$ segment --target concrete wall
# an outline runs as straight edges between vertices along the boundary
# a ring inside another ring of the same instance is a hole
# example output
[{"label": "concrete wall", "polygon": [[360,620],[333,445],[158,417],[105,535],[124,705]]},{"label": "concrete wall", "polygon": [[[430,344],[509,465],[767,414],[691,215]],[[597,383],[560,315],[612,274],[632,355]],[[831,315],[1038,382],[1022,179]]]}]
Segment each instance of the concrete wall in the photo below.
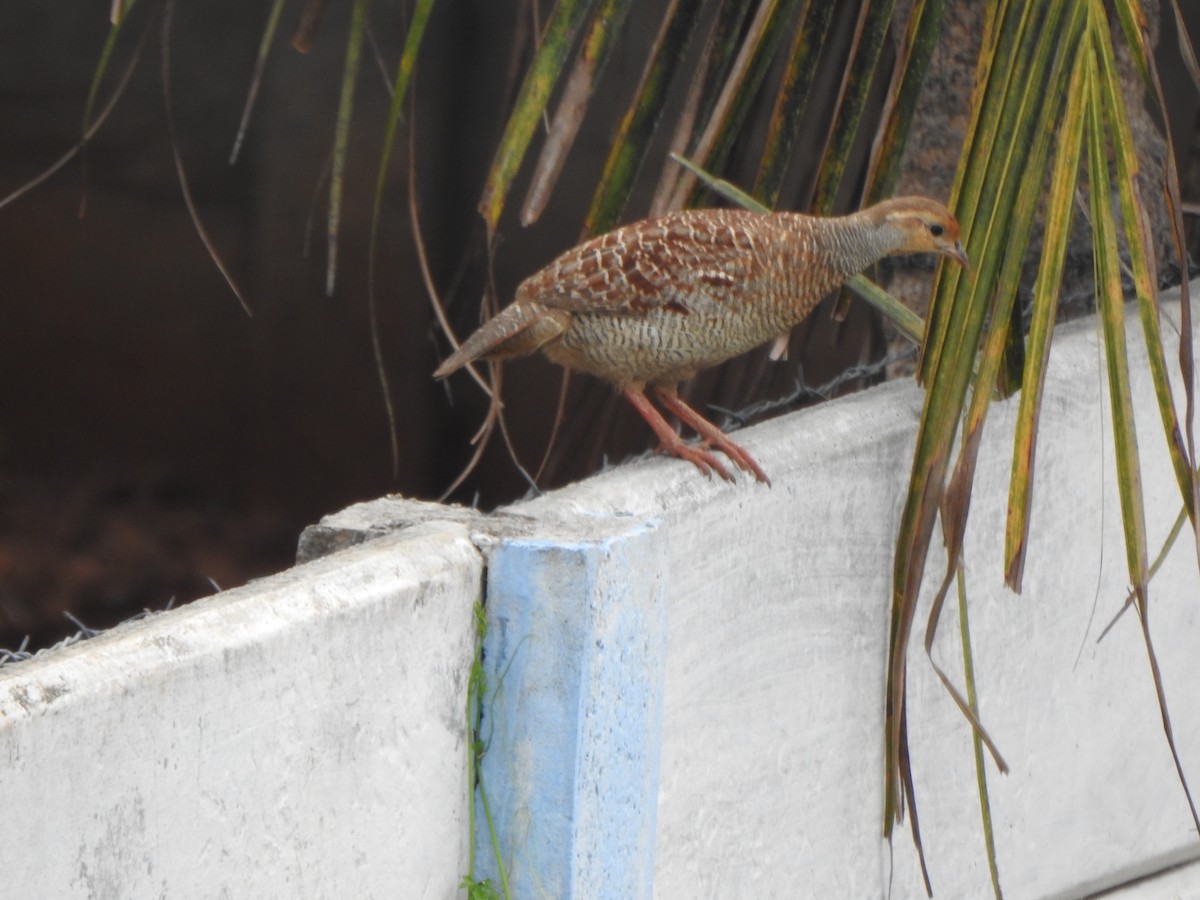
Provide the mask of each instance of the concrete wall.
[{"label": "concrete wall", "polygon": [[[302,557],[328,556],[278,576],[0,673],[0,795],[23,814],[0,821],[7,884],[30,896],[453,896],[466,865],[465,700],[473,601],[487,593],[484,784],[514,897],[923,897],[912,844],[902,831],[891,848],[881,840],[882,701],[892,549],[922,396],[910,383],[896,383],[740,433],[774,484],[710,482],[682,462],[649,458],[489,516],[391,497],[347,509],[305,533]],[[1013,770],[1004,777],[988,764],[1001,880],[1007,898],[1077,897],[1112,888],[1124,898],[1200,895],[1200,847],[1164,741],[1139,628],[1129,615],[1098,645],[1095,641],[1127,590],[1098,341],[1090,320],[1059,330],[1045,402],[1030,556],[1022,596],[1002,589],[1000,549],[1015,401],[996,406],[981,458],[967,546],[969,607],[982,716]],[[910,662],[910,739],[926,848],[937,897],[989,896],[969,731],[922,656],[919,629]],[[1182,540],[1151,585],[1152,628],[1186,772],[1200,780],[1200,689],[1191,667],[1200,621],[1200,583],[1194,549]],[[1130,331],[1151,546],[1157,550],[1179,507],[1134,324]],[[959,678],[956,609],[948,608],[933,652]],[[498,877],[485,828],[475,837],[479,876]]]},{"label": "concrete wall", "polygon": [[461,526],[429,524],[108,633],[59,653],[0,670],[0,868],[5,896],[29,898],[194,898],[449,897],[467,866],[466,679],[473,651],[473,604],[480,588],[481,560]]}]

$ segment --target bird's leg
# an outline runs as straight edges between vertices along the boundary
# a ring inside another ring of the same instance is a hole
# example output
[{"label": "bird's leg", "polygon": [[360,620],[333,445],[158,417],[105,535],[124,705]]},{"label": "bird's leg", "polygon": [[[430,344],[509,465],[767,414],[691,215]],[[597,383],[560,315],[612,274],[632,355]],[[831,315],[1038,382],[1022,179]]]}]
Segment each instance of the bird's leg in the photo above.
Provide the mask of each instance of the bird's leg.
[{"label": "bird's leg", "polygon": [[680,458],[691,462],[705,474],[710,477],[714,469],[724,480],[733,481],[733,476],[717,458],[703,449],[687,445],[649,401],[642,388],[628,386],[623,389],[623,396],[639,413],[659,438],[662,450]]},{"label": "bird's leg", "polygon": [[708,444],[721,450],[741,468],[750,473],[760,482],[770,484],[766,474],[749,453],[734,442],[718,428],[685,403],[679,395],[675,386],[653,385],[653,391],[660,401],[683,422],[696,431]]}]

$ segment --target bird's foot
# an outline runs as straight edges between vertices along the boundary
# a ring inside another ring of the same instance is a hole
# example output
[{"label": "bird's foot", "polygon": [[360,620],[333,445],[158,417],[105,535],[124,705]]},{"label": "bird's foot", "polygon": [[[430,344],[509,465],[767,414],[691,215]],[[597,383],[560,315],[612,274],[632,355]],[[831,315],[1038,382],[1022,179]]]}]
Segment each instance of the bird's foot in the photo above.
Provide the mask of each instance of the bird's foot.
[{"label": "bird's foot", "polygon": [[659,437],[660,451],[691,462],[706,475],[710,477],[714,471],[724,480],[732,482],[734,478],[726,466],[705,448],[714,447],[721,451],[739,467],[752,474],[760,482],[770,484],[764,472],[748,453],[727,437],[714,425],[703,418],[680,399],[673,387],[655,386],[655,392],[662,402],[700,435],[703,442],[700,446],[686,444],[650,403],[640,387],[628,386],[623,389],[624,396],[643,417]]},{"label": "bird's foot", "polygon": [[752,475],[761,483],[771,484],[763,470],[750,454],[727,436],[715,425],[707,420],[684,402],[672,387],[655,386],[655,392],[664,405],[701,436],[706,446],[712,447],[721,451],[739,467]]},{"label": "bird's foot", "polygon": [[678,439],[671,442],[664,442],[659,445],[658,452],[668,454],[692,463],[703,473],[711,479],[714,470],[724,481],[733,482],[735,478],[721,461],[702,447],[688,444]]},{"label": "bird's foot", "polygon": [[731,440],[722,433],[718,433],[719,437],[707,437],[703,440],[705,445],[720,450],[744,471],[754,476],[757,481],[770,485],[770,481],[761,467],[745,449]]}]

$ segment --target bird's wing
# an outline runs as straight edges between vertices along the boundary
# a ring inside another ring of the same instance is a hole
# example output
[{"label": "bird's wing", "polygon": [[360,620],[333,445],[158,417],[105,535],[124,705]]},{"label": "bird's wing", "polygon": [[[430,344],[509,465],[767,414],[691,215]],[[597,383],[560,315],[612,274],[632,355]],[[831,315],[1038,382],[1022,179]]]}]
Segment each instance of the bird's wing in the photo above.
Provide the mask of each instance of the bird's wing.
[{"label": "bird's wing", "polygon": [[761,267],[756,247],[754,221],[759,215],[736,210],[707,210],[677,213],[628,225],[573,248],[520,285],[517,296],[569,312],[637,316],[658,309],[684,314],[715,314],[740,298]]}]

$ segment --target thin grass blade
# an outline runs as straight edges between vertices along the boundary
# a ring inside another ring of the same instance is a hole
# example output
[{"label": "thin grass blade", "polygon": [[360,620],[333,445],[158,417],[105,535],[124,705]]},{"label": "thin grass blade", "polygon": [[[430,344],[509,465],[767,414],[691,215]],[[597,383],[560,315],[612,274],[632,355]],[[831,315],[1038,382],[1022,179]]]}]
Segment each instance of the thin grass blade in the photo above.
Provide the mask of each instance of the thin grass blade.
[{"label": "thin grass blade", "polygon": [[1178,0],[1169,0],[1173,11],[1179,52],[1185,68],[1192,80],[1194,89],[1200,93],[1200,66],[1197,62],[1194,48],[1188,37],[1188,32]]},{"label": "thin grass blade", "polygon": [[478,209],[484,218],[490,239],[494,234],[510,188],[536,129],[541,122],[550,95],[561,74],[572,47],[593,0],[557,0],[533,62],[524,79],[514,109],[510,115],[487,178]]},{"label": "thin grass blade", "polygon": [[903,39],[898,50],[895,70],[881,117],[883,124],[873,146],[866,181],[865,206],[891,195],[894,189],[917,104],[934,50],[938,46],[945,9],[945,0],[916,0],[913,5]]},{"label": "thin grass blade", "polygon": [[[1194,428],[1195,408],[1195,367],[1193,341],[1181,339],[1178,356],[1185,397],[1185,407],[1183,427],[1187,450],[1188,473],[1191,479],[1191,492],[1183,502],[1192,524],[1198,562],[1200,562],[1200,479],[1197,475],[1197,457]],[[1116,0],[1118,15],[1128,45],[1132,47],[1136,58],[1144,61],[1142,68],[1150,94],[1156,101],[1159,111],[1165,117],[1166,103],[1161,82],[1149,50],[1150,40],[1145,20],[1138,5],[1132,0]],[[1164,130],[1166,145],[1166,177],[1163,192],[1172,227],[1174,245],[1181,272],[1186,272],[1187,268],[1182,213],[1182,194],[1177,170],[1174,145],[1169,128]],[[1181,330],[1184,335],[1193,335],[1191,303],[1189,281],[1185,274],[1180,283],[1181,302],[1180,306]],[[1193,57],[1186,32],[1179,18],[1179,8],[1175,5],[1181,50],[1186,57]],[[1174,445],[1179,443],[1164,418],[1164,424],[1176,466]],[[1146,315],[1143,311],[1143,324],[1145,328]]]},{"label": "thin grass blade", "polygon": [[[434,0],[417,0],[406,36],[405,43],[398,66],[386,122],[382,151],[374,189],[368,253],[368,315],[372,348],[377,378],[379,382],[388,419],[394,476],[399,473],[400,451],[397,418],[385,366],[382,343],[378,322],[375,276],[379,236],[379,225],[388,170],[409,82],[415,67],[427,23]],[[418,234],[416,240],[420,248],[421,240]]]},{"label": "thin grass blade", "polygon": [[91,124],[82,136],[81,140],[40,173],[24,183],[7,195],[0,198],[0,210],[46,181],[82,152],[85,146],[108,118],[123,95],[140,60],[147,41],[157,20],[156,14],[147,18],[141,34],[126,66],[119,77],[111,95],[99,112],[91,120]]},{"label": "thin grass blade", "polygon": [[822,46],[826,42],[833,11],[833,4],[809,2],[804,8],[798,26],[794,32],[789,54],[789,65],[780,85],[772,112],[763,154],[753,191],[772,209],[776,206],[783,181],[802,125]]},{"label": "thin grass blade", "polygon": [[586,113],[587,107],[631,6],[632,0],[601,0],[580,48],[575,65],[567,81],[549,128],[521,212],[521,225],[528,226],[539,218],[554,187]]},{"label": "thin grass blade", "polygon": [[1027,341],[1027,363],[1017,418],[1006,527],[1005,582],[1014,591],[1021,591],[1029,530],[1036,445],[1046,370],[1056,315],[1081,157],[1085,107],[1088,95],[1085,89],[1086,68],[1076,61],[1067,95],[1065,112],[1055,140],[1057,151],[1047,200],[1043,250],[1033,290],[1031,323]]},{"label": "thin grass blade", "polygon": [[355,0],[352,10],[336,120],[329,188],[329,207],[327,215],[327,249],[326,292],[330,297],[334,292],[337,265],[338,243],[351,122],[353,117],[354,96],[358,72],[361,65],[363,41],[371,0]]},{"label": "thin grass blade", "polygon": [[435,0],[417,0],[406,36],[404,47],[399,61],[387,117],[380,162],[376,177],[372,218],[372,248],[375,244],[385,183],[397,132],[402,115],[403,105],[419,54],[429,17]]},{"label": "thin grass blade", "polygon": [[[1102,0],[1089,0],[1092,44],[1098,59],[1091,71],[1094,110],[1089,118],[1089,177],[1092,195],[1091,209],[1096,235],[1095,246],[1099,313],[1104,336],[1118,488],[1125,539],[1127,566],[1152,674],[1163,729],[1194,824],[1200,831],[1200,817],[1178,754],[1148,620],[1148,567],[1140,461],[1130,387],[1125,337],[1125,310],[1115,225],[1111,203],[1106,143],[1112,143],[1119,157],[1121,136],[1116,128],[1106,133],[1101,111],[1110,79],[1107,70],[1111,65],[1111,41]],[[1133,233],[1140,230],[1140,220],[1126,223],[1127,242],[1133,247]],[[1110,125],[1117,116],[1108,110]]]},{"label": "thin grass blade", "polygon": [[[903,40],[897,50],[897,56],[880,120],[883,125],[877,129],[869,160],[862,206],[869,205],[891,195],[899,175],[904,150],[928,67],[938,40],[944,15],[944,0],[916,0],[911,8]],[[838,321],[844,320],[850,308],[850,293],[843,290],[831,315]]]},{"label": "thin grass blade", "polygon": [[262,81],[267,60],[277,32],[285,0],[274,0],[260,42],[254,70],[229,160],[231,166],[236,163]]},{"label": "thin grass blade", "polygon": [[824,150],[818,173],[812,210],[820,214],[831,214],[835,208],[848,158],[856,140],[863,113],[895,5],[894,0],[867,0],[861,11],[851,52],[851,64],[839,89],[836,118]]},{"label": "thin grass blade", "polygon": [[[1148,33],[1148,24],[1139,0],[1114,0],[1113,4],[1118,20],[1125,35],[1135,66],[1144,82],[1149,84],[1151,79],[1148,47],[1143,42],[1140,36]],[[1105,31],[1109,30],[1105,22]]]},{"label": "thin grass blade", "polygon": [[1190,507],[1193,494],[1193,463],[1186,448],[1177,414],[1162,341],[1155,267],[1151,265],[1153,242],[1144,225],[1149,218],[1138,188],[1138,164],[1137,152],[1119,81],[1110,33],[1106,23],[1095,27],[1100,82],[1099,87],[1111,132],[1122,218],[1126,225],[1124,234],[1135,285],[1139,315],[1146,341],[1148,361],[1168,450],[1184,502]]},{"label": "thin grass blade", "polygon": [[585,220],[584,234],[594,234],[608,231],[618,222],[643,161],[649,142],[655,131],[669,90],[697,24],[702,3],[698,0],[671,0],[633,101],[622,119],[612,144]]},{"label": "thin grass blade", "polygon": [[[1043,28],[1026,32],[1035,43],[1027,59],[1019,52],[1016,69],[995,74],[1013,82],[1005,101],[1012,105],[1014,130],[1001,127],[1008,150],[991,174],[997,191],[1013,200],[995,205],[990,223],[978,234],[987,240],[983,251],[986,258],[1002,260],[993,284],[983,343],[963,428],[962,446],[940,508],[947,559],[946,573],[932,601],[925,637],[925,650],[937,677],[990,752],[1002,773],[1008,767],[967,700],[933,657],[932,649],[944,601],[960,568],[976,465],[986,419],[1007,353],[1020,276],[1041,194],[1054,128],[1071,74],[1071,64],[1085,24],[1082,6],[1074,5],[1074,16],[1065,19],[1066,3],[1051,0]],[[983,306],[988,292],[978,292],[966,301],[975,307]],[[972,358],[958,355],[963,364],[970,364]],[[979,267],[987,270],[986,260]]]},{"label": "thin grass blade", "polygon": [[133,4],[134,0],[112,0],[110,7],[110,24],[116,25],[120,23]]},{"label": "thin grass blade", "polygon": [[171,88],[170,67],[171,27],[175,0],[168,0],[163,7],[162,35],[161,80],[169,139],[182,195],[196,231],[208,254],[247,315],[252,315],[252,311],[244,294],[221,256],[204,225],[194,201],[181,154],[174,122],[174,112]]},{"label": "thin grass blade", "polygon": [[[115,2],[110,15],[111,25],[91,80],[85,103],[81,126],[81,137],[76,149],[81,159],[83,189],[78,213],[80,218],[85,217],[87,202],[87,144],[90,136],[95,130],[92,126],[92,115],[102,82],[107,71],[118,39],[134,0],[123,7]],[[134,54],[136,59],[141,54]]]},{"label": "thin grass blade", "polygon": [[85,103],[81,126],[81,143],[86,143],[92,124],[92,113],[105,75],[111,62],[114,49],[134,0],[130,1],[119,14],[114,17],[91,80]]},{"label": "thin grass blade", "polygon": [[[751,10],[751,5],[743,0],[720,0],[701,55],[701,61],[693,75],[670,145],[670,152],[685,155],[693,153],[697,139],[696,129],[708,121],[720,94],[719,86],[725,82],[738,53],[745,20]],[[679,178],[684,174],[676,167],[664,165],[651,204],[651,216],[665,213]]]},{"label": "thin grass blade", "polygon": [[[1090,210],[1095,236],[1094,246],[1098,293],[1097,304],[1104,337],[1117,474],[1117,483],[1125,535],[1127,566],[1134,590],[1144,595],[1148,568],[1138,448],[1134,423],[1125,338],[1125,307],[1120,271],[1120,260],[1113,212],[1109,200],[1111,189],[1109,178],[1103,110],[1102,78],[1097,63],[1089,57],[1090,98],[1087,125]],[[1092,29],[1099,28],[1093,15]],[[1089,0],[1089,6],[1095,6],[1095,0]]]},{"label": "thin grass blade", "polygon": [[[951,560],[957,560],[965,531],[976,460],[986,418],[1010,343],[1013,312],[1023,264],[1039,203],[1055,127],[1063,103],[1072,85],[1082,88],[1084,79],[1074,77],[1076,52],[1084,32],[1086,18],[1081,4],[1075,4],[1067,17],[1065,3],[1051,0],[1044,26],[1038,30],[1039,36],[1016,113],[1017,130],[1010,134],[1001,129],[1013,151],[1006,160],[998,190],[1015,198],[1010,204],[998,204],[984,234],[988,241],[984,253],[1003,260],[996,276],[993,305],[964,428],[963,448],[955,467],[951,492],[962,504],[949,511],[947,554]],[[1068,193],[1056,197],[1068,216],[1073,197]],[[948,589],[955,570],[948,565],[942,591]],[[1025,73],[1014,69],[1018,81],[1025,80]]]},{"label": "thin grass blade", "polygon": [[696,163],[678,154],[672,153],[671,158],[686,170],[692,176],[703,183],[710,189],[743,208],[758,213],[767,214],[771,212],[770,208],[754,197],[737,187],[727,180],[718,178],[709,173]]},{"label": "thin grass blade", "polygon": [[[1009,71],[1028,20],[1014,8],[1013,0],[997,0],[985,22],[985,30],[971,98],[971,112],[964,143],[964,153],[951,190],[950,205],[961,225],[964,246],[973,254],[973,233],[981,195],[979,183],[986,173],[997,138],[1006,85],[1003,79],[989,77],[992,71]],[[929,383],[938,368],[951,326],[948,308],[955,302],[960,280],[966,277],[955,267],[941,267],[936,277],[916,373],[918,384]]]},{"label": "thin grass blade", "polygon": [[[934,524],[945,493],[949,455],[1000,268],[1010,247],[1004,239],[1028,158],[1036,119],[1018,128],[1021,115],[1036,116],[1051,65],[1059,66],[1069,49],[1060,42],[1065,0],[1051,0],[1043,18],[1034,25],[1029,5],[1002,5],[995,65],[974,100],[999,104],[995,112],[977,113],[980,123],[965,159],[959,206],[971,212],[966,240],[969,255],[977,262],[965,279],[942,277],[938,296],[947,298],[943,305],[943,346],[930,377],[915,449],[913,470],[896,546],[885,718],[885,835],[900,815],[900,766],[907,649]],[[1016,285],[1000,286],[1009,293],[1002,310],[990,311],[1005,323],[992,328],[992,342],[1007,338],[1008,308]],[[958,500],[948,506],[952,513],[965,517],[965,502]],[[960,470],[960,490],[969,481],[969,464]],[[995,377],[981,376],[980,393]]]},{"label": "thin grass blade", "polygon": [[919,346],[925,329],[925,323],[922,318],[878,285],[862,274],[852,277],[845,286],[858,296],[872,305],[891,322],[894,327],[915,346]]},{"label": "thin grass blade", "polygon": [[[1002,900],[1003,895],[1001,890],[987,780],[987,773],[983,751],[984,744],[978,731],[973,731],[972,736],[977,785],[980,802],[981,825],[985,844],[985,851],[995,900]],[[964,679],[969,707],[976,719],[980,719],[970,630],[965,575],[963,568],[960,564],[956,574],[960,631],[960,641],[963,659]]]},{"label": "thin grass blade", "polygon": [[[737,56],[723,85],[711,114],[690,156],[706,169],[714,171],[720,168],[771,63],[785,32],[781,25],[797,7],[798,0],[765,0],[756,11],[743,40]],[[680,177],[668,206],[671,210],[698,204],[703,187],[698,187],[691,174]]]}]

